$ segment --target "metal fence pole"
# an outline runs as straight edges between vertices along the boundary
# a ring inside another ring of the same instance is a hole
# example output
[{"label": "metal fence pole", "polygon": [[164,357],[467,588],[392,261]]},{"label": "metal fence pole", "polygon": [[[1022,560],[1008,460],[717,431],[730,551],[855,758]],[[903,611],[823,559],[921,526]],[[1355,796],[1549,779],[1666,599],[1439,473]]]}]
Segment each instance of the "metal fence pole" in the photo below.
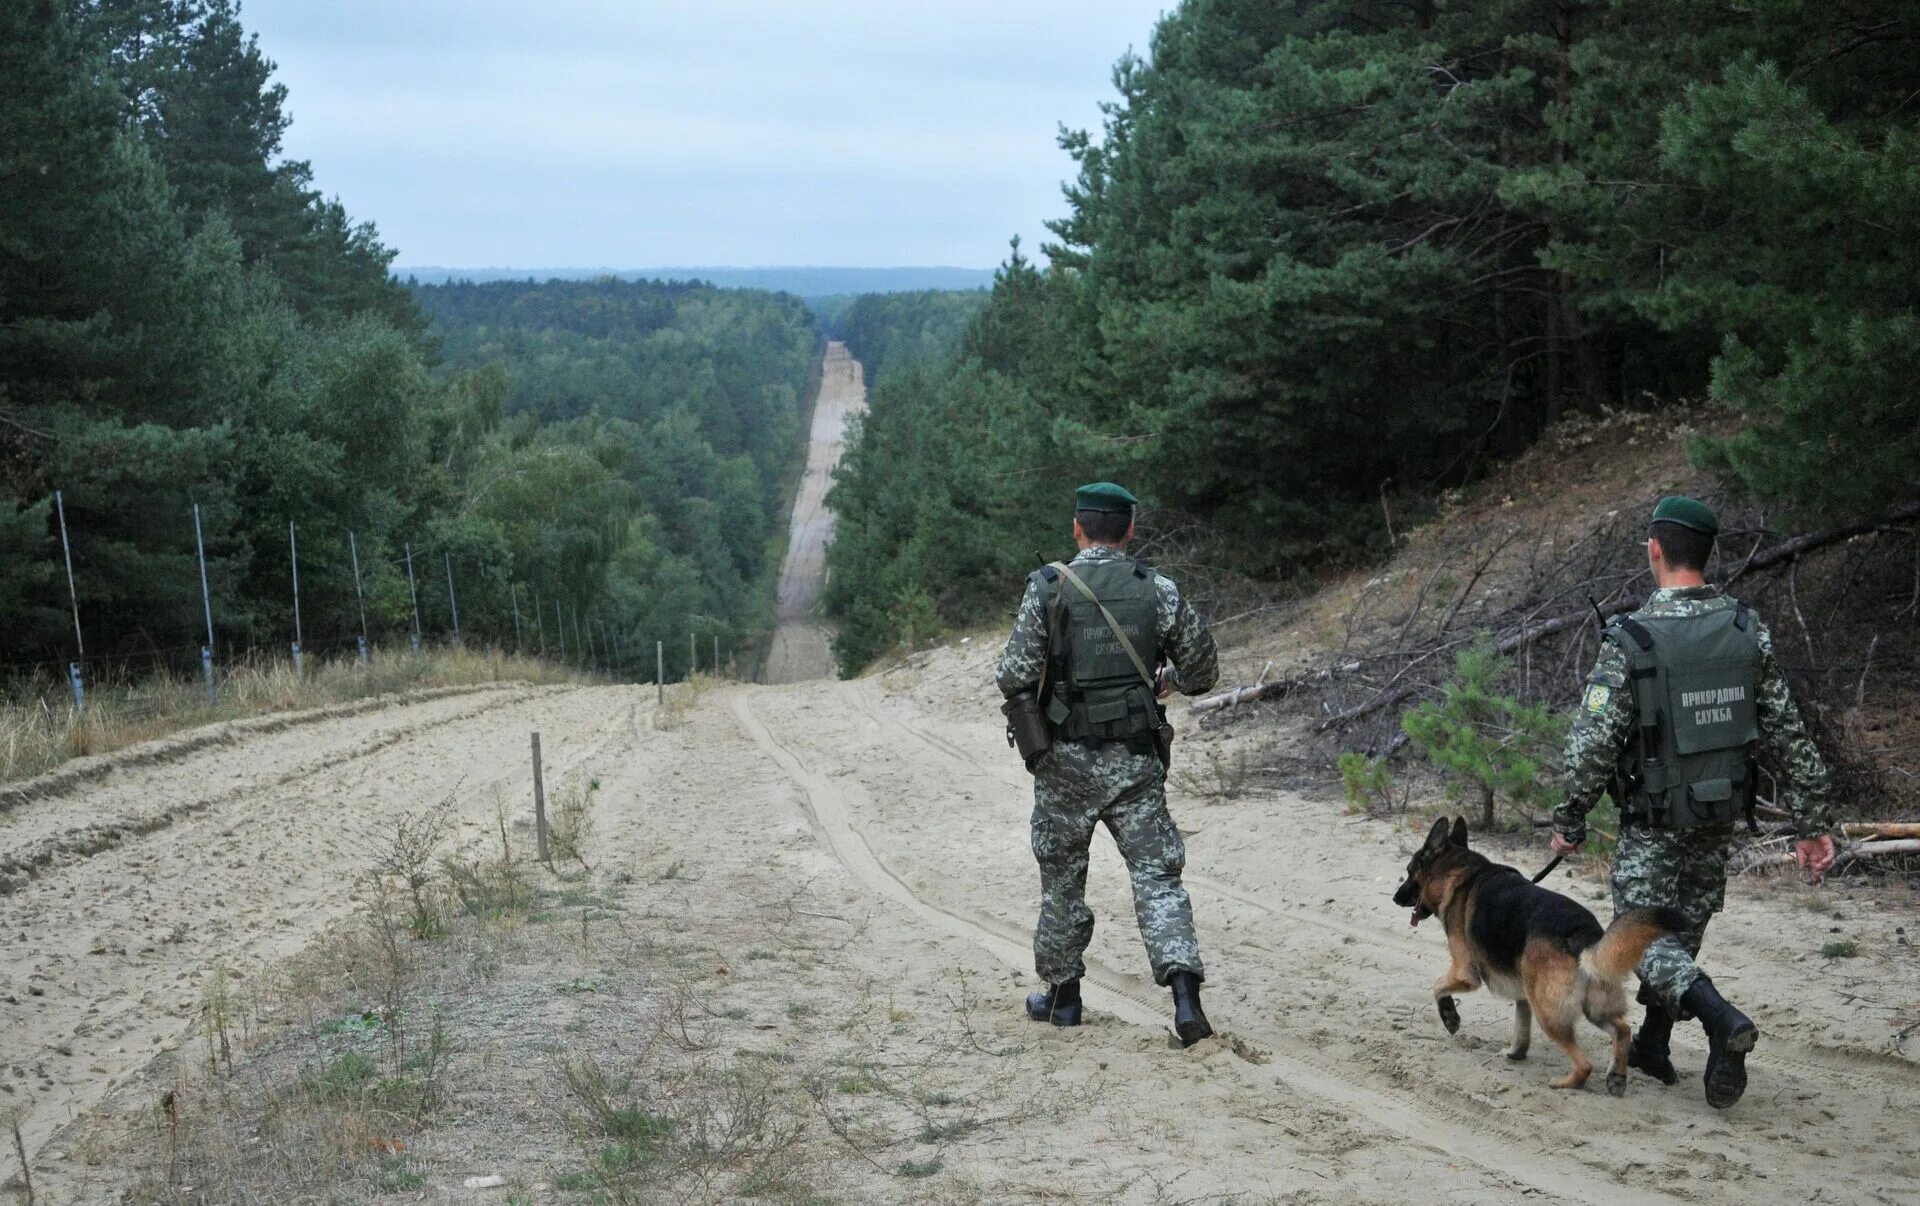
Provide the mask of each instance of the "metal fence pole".
[{"label": "metal fence pole", "polygon": [[196,501],[193,505],[194,523],[206,629],[206,642],[202,648],[202,664],[210,705],[215,704],[217,700],[213,662],[214,634],[211,617],[210,600],[200,505]]},{"label": "metal fence pole", "polygon": [[454,645],[461,645],[461,637],[456,597],[453,578],[451,572],[450,551],[443,551],[451,613]]},{"label": "metal fence pole", "polygon": [[716,633],[712,638],[712,656],[711,669],[713,674],[718,677],[720,673],[719,650],[718,637]]},{"label": "metal fence pole", "polygon": [[83,638],[73,574],[71,552],[64,510],[63,493],[56,489],[56,503],[76,638],[76,660],[69,664],[69,674],[77,714],[84,714],[85,704],[82,665],[85,656]]},{"label": "metal fence pole", "polygon": [[521,616],[517,600],[517,584],[510,584],[510,597],[512,605],[515,628],[515,651],[516,655],[523,653],[523,646]]},{"label": "metal fence pole", "polygon": [[370,661],[365,607],[360,572],[357,556],[357,540],[354,532],[350,529],[349,534],[353,573],[360,620],[360,632],[358,638],[358,647],[360,662],[364,665]]},{"label": "metal fence pole", "polygon": [[298,577],[297,539],[295,522],[289,521],[290,556],[296,632],[291,651],[296,677],[300,676],[302,669],[302,654],[303,636]]},{"label": "metal fence pole", "polygon": [[541,608],[537,590],[532,590],[533,602],[533,609],[536,621],[538,644],[538,656],[544,659],[546,655],[544,636],[544,626]]},{"label": "metal fence pole", "polygon": [[656,641],[656,673],[657,703],[664,705],[664,641]]},{"label": "metal fence pole", "polygon": [[564,664],[566,660],[565,629],[560,600],[556,599],[555,605],[556,615],[556,627],[559,644],[559,660]]},{"label": "metal fence pole", "polygon": [[411,639],[413,652],[418,655],[421,649],[421,629],[416,584],[413,569],[413,556],[409,541],[404,544],[413,620]]},{"label": "metal fence pole", "polygon": [[690,658],[687,676],[689,680],[693,677],[697,670],[697,634],[689,632],[689,650]]}]

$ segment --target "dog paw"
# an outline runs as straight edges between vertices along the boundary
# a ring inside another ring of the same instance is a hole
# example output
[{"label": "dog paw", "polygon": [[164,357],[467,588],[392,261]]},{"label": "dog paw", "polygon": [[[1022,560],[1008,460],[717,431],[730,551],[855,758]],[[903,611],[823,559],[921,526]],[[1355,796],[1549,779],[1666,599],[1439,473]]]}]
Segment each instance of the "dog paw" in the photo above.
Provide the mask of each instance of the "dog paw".
[{"label": "dog paw", "polygon": [[1508,1060],[1517,1062],[1527,1060],[1529,1053],[1529,1048],[1509,1048],[1504,1052],[1505,1056]]},{"label": "dog paw", "polygon": [[1449,1034],[1456,1034],[1460,1026],[1460,1018],[1454,998],[1447,996],[1438,997],[1436,1003],[1441,1021]]},{"label": "dog paw", "polygon": [[1606,1082],[1607,1091],[1611,1096],[1620,1097],[1626,1095],[1628,1084],[1628,1077],[1622,1073],[1609,1073]]}]

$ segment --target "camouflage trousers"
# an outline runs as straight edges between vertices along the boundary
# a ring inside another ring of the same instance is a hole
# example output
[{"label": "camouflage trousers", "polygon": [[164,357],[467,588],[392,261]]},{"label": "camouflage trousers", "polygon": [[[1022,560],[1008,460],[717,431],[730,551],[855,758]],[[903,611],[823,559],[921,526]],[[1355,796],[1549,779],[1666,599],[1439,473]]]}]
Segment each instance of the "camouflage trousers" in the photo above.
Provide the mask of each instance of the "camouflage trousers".
[{"label": "camouflage trousers", "polygon": [[1096,825],[1105,824],[1128,867],[1137,920],[1155,981],[1164,986],[1174,971],[1204,975],[1188,896],[1180,877],[1185,864],[1184,842],[1168,812],[1160,763],[1154,753],[1133,754],[1123,745],[1109,743],[1096,747],[1061,741],[1035,767],[1035,803],[1031,823],[1031,844],[1041,875],[1041,907],[1034,938],[1035,972],[1050,985],[1081,977],[1085,970],[1083,956],[1093,934],[1094,918],[1085,901],[1090,845]]},{"label": "camouflage trousers", "polygon": [[1642,985],[1638,1000],[1644,1005],[1662,1004],[1676,1018],[1687,1016],[1679,1000],[1702,973],[1696,962],[1710,918],[1722,908],[1733,831],[1727,826],[1657,831],[1630,825],[1622,829],[1610,880],[1616,916],[1634,908],[1653,906],[1675,907],[1690,922],[1685,934],[1664,936],[1649,947],[1636,970]]}]

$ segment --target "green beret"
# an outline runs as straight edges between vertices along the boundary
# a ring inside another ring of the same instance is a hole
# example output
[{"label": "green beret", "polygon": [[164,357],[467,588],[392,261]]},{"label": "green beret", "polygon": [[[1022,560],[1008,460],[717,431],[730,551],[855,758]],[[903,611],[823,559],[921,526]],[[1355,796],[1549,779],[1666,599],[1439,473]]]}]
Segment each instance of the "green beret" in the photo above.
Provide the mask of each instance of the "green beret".
[{"label": "green beret", "polygon": [[1076,510],[1131,514],[1138,504],[1138,499],[1125,488],[1110,482],[1098,482],[1079,487],[1076,492]]},{"label": "green beret", "polygon": [[1663,498],[1655,508],[1652,517],[1654,523],[1672,523],[1711,537],[1717,535],[1718,527],[1716,516],[1706,505],[1691,497],[1675,495]]}]

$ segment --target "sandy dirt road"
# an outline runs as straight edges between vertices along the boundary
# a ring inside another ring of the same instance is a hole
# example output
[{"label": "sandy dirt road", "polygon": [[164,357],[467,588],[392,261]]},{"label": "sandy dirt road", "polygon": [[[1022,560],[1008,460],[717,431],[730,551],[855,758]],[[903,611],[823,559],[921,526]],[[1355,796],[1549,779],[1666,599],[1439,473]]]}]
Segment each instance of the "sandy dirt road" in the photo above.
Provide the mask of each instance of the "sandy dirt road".
[{"label": "sandy dirt road", "polygon": [[[255,978],[353,908],[353,890],[397,816],[445,798],[469,843],[488,842],[495,800],[526,794],[526,733],[541,729],[553,780],[586,772],[604,780],[601,868],[658,866],[670,860],[774,897],[796,890],[845,937],[758,992],[757,1007],[782,1017],[781,993],[828,1018],[860,1001],[888,1001],[885,1044],[932,1079],[1002,1088],[1045,1125],[1003,1120],[946,1150],[946,1173],[975,1200],[1168,1201],[1918,1202],[1920,1070],[1888,1047],[1890,1010],[1916,998],[1913,958],[1831,962],[1811,954],[1834,927],[1876,951],[1903,951],[1892,931],[1913,917],[1825,888],[1818,905],[1742,892],[1712,938],[1712,971],[1766,1030],[1747,1101],[1730,1114],[1709,1111],[1691,1082],[1670,1091],[1637,1077],[1627,1098],[1550,1089],[1560,1058],[1541,1042],[1523,1065],[1502,1058],[1509,1012],[1483,995],[1464,998],[1461,1035],[1443,1034],[1427,993],[1445,958],[1437,930],[1412,930],[1387,900],[1415,835],[1282,792],[1206,806],[1176,794],[1220,1037],[1183,1052],[1166,1035],[1167,1002],[1146,976],[1118,859],[1099,839],[1089,893],[1100,922],[1091,954],[1090,1024],[1071,1032],[1027,1023],[1017,1005],[1032,985],[1028,941],[1036,887],[1027,840],[1028,785],[985,703],[988,650],[925,654],[875,679],[714,688],[688,700],[671,732],[657,727],[649,687],[509,688],[416,700],[191,747],[14,807],[0,823],[5,848],[49,851],[0,903],[5,1104],[29,1104],[23,1130],[51,1191],[78,1159],[67,1123],[98,1107],[132,1117],[141,1104],[115,1097],[156,1055],[188,1043],[200,990],[217,964]],[[1598,906],[1596,882],[1560,878],[1559,885]],[[1688,1035],[1679,1062],[1697,1074],[1701,1044]],[[897,1184],[880,1181],[861,1197],[896,1201]],[[674,923],[697,940],[699,910]]]},{"label": "sandy dirt road", "polygon": [[[1208,807],[1176,797],[1176,811],[1189,836],[1190,884],[1210,966],[1210,1003],[1232,1066],[1172,1050],[1132,1051],[1118,1037],[1165,1027],[1165,994],[1151,985],[1132,924],[1123,867],[1101,840],[1089,894],[1101,923],[1091,953],[1089,1006],[1127,1025],[1095,1028],[1054,1041],[1098,1048],[1165,1090],[1170,1125],[1183,1128],[1205,1165],[1181,1184],[1226,1197],[1259,1185],[1202,1111],[1182,1103],[1228,1076],[1246,1091],[1289,1094],[1259,1114],[1273,1124],[1261,1147],[1278,1168],[1293,1165],[1292,1140],[1324,1138],[1327,1119],[1340,1119],[1343,1176],[1398,1167],[1429,1197],[1590,1201],[1920,1201],[1920,1138],[1907,1120],[1920,1101],[1920,1068],[1891,1047],[1893,1011],[1912,1006],[1920,968],[1896,932],[1913,911],[1877,913],[1838,888],[1785,900],[1740,892],[1710,939],[1709,967],[1732,997],[1748,1004],[1768,1037],[1751,1063],[1754,1088],[1735,1112],[1707,1109],[1692,1078],[1671,1090],[1637,1076],[1626,1099],[1549,1088],[1564,1061],[1542,1041],[1525,1064],[1503,1058],[1511,1008],[1482,994],[1462,1000],[1469,1016],[1458,1038],[1446,1036],[1434,1016],[1428,986],[1445,965],[1444,938],[1430,926],[1415,931],[1388,900],[1417,836],[1380,823],[1343,818],[1329,803],[1279,795]],[[858,881],[911,909],[927,931],[965,937],[1010,968],[1025,968],[1036,884],[1026,843],[1027,782],[983,703],[988,665],[982,653],[947,653],[878,679],[734,697],[742,728],[801,788],[821,840]],[[1830,932],[1843,931],[1895,959],[1841,973],[1815,953]],[[1556,885],[1604,912],[1599,881],[1562,877]],[[1697,1078],[1705,1044],[1687,1027],[1677,1061]],[[1327,1191],[1316,1177],[1265,1181]],[[1596,1061],[1604,1048],[1597,1032],[1582,1036]],[[1358,1179],[1345,1186],[1357,1198],[1373,1192]]]},{"label": "sandy dirt road", "polygon": [[834,515],[825,503],[834,470],[844,449],[849,418],[865,408],[866,398],[862,367],[837,340],[828,344],[810,434],[806,466],[792,512],[788,550],[778,585],[775,632],[761,679],[772,685],[834,676],[835,663],[831,647],[831,629],[816,612],[825,577],[825,552],[834,532]]}]

